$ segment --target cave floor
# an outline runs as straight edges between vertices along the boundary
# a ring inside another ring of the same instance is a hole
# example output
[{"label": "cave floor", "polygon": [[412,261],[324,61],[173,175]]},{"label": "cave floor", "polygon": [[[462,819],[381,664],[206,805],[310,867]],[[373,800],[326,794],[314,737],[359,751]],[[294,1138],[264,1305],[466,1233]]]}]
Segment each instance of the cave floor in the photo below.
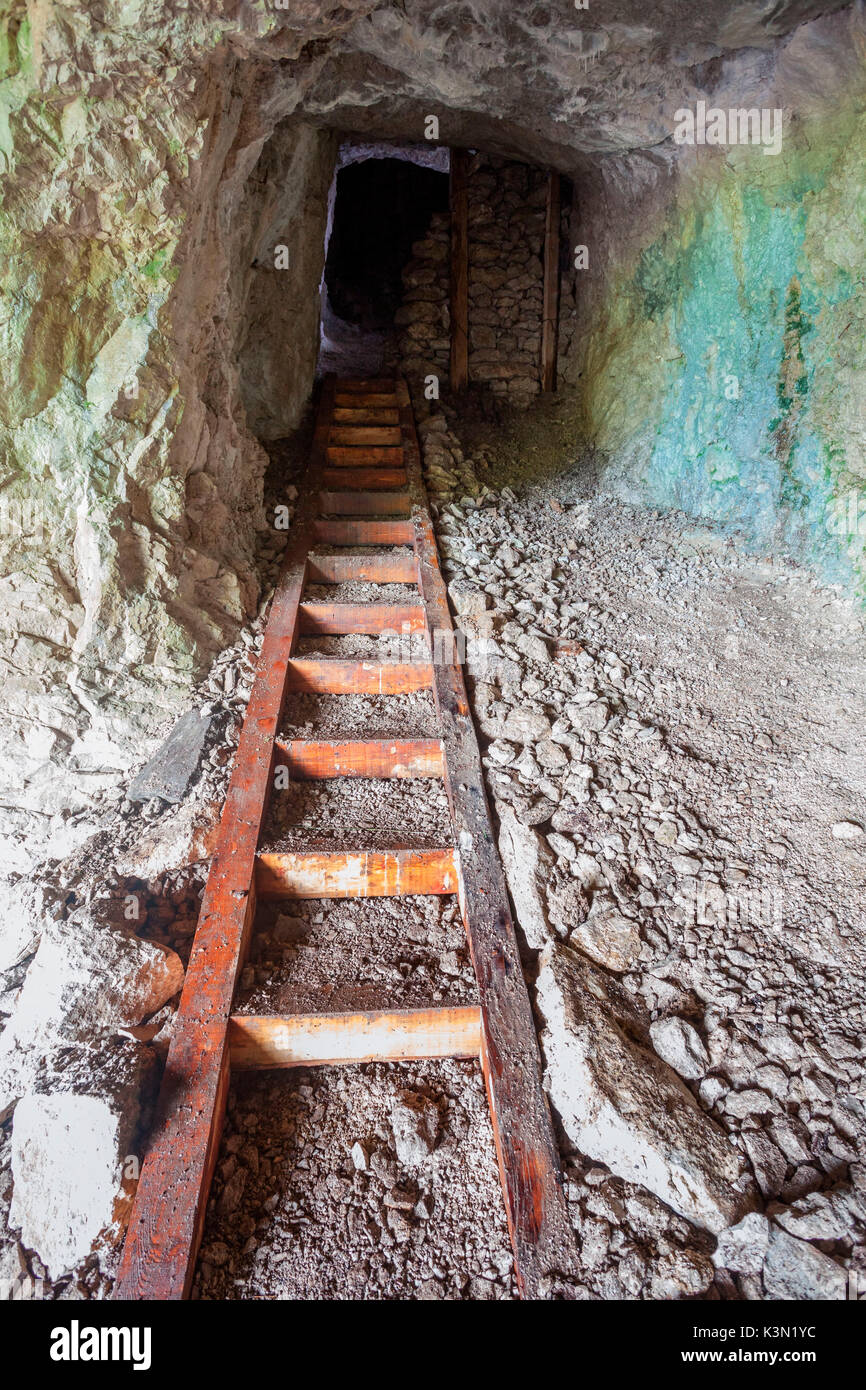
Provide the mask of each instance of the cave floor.
[{"label": "cave floor", "polygon": [[[578,468],[531,483],[531,458],[515,469],[514,440],[525,450],[526,420],[518,421],[509,448],[499,452],[473,418],[460,449],[460,421],[439,419],[424,449],[446,571],[470,644],[468,672],[495,811],[510,809],[549,850],[548,930],[625,989],[644,1024],[683,1019],[697,1038],[698,1067],[692,1075],[673,1051],[696,1104],[725,1134],[756,1177],[761,1211],[845,1268],[864,1268],[864,1108],[859,1090],[864,1048],[863,813],[866,789],[866,650],[862,612],[800,567],[747,555],[735,537],[679,514],[660,515],[600,494]],[[475,1068],[456,1063],[358,1069],[242,1083],[233,1095],[195,1293],[204,1298],[513,1298],[488,1121]],[[473,983],[457,918],[407,898],[362,924],[353,905],[306,904],[278,961],[249,968],[246,1009],[314,1007],[324,996],[344,1007],[472,999]],[[773,1276],[713,1265],[713,1236],[573,1141],[551,1080],[582,1267],[579,1298],[774,1298]],[[421,846],[442,836],[444,809],[420,783],[379,790],[361,782],[344,792],[302,789],[270,825],[275,844],[294,844],[322,823],[337,844],[359,824],[386,840],[396,825]],[[406,1087],[435,1104],[441,1127],[436,1146],[416,1171],[400,1163],[388,1118]],[[399,712],[358,696],[339,701],[339,726],[379,733],[383,713],[398,720],[388,732],[422,736],[432,713],[421,696],[403,698]],[[592,938],[556,906],[569,879],[617,911],[630,930]],[[306,697],[292,715],[295,736],[336,733],[335,697]],[[554,737],[533,747],[512,733],[529,713],[548,718]],[[452,452],[453,484],[440,477],[442,441]],[[539,970],[539,951],[525,941],[528,978]],[[578,735],[563,758],[557,737],[566,726]],[[603,709],[597,728],[579,711]]]}]

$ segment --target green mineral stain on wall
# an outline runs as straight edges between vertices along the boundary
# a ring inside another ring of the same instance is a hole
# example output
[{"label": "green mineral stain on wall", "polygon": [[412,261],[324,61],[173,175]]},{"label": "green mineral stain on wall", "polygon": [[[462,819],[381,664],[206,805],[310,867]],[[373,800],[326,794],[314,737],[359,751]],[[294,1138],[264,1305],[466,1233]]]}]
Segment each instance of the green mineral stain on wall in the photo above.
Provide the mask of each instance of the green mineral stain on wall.
[{"label": "green mineral stain on wall", "polygon": [[851,489],[866,489],[866,436],[861,404],[866,392],[866,116],[845,108],[799,141],[791,134],[778,158],[741,148],[700,166],[700,172],[683,181],[663,226],[630,269],[625,267],[607,289],[606,313],[592,331],[586,354],[587,419],[596,443],[627,461],[628,484],[653,505],[677,508],[735,526],[751,546],[784,549],[817,565],[825,577],[866,591],[865,536],[837,521]]}]

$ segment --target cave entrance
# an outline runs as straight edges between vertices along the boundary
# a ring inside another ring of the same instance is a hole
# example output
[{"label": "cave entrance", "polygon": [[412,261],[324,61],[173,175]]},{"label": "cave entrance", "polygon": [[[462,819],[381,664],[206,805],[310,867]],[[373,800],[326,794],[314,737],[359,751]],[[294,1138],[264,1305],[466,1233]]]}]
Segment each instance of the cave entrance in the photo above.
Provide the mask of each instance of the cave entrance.
[{"label": "cave entrance", "polygon": [[423,238],[434,214],[449,211],[449,151],[445,148],[377,147],[373,149],[344,146],[340,153],[330,196],[326,253],[321,296],[322,307],[318,372],[365,376],[381,372],[395,352],[395,316],[403,298],[402,271],[411,257],[412,244]]}]

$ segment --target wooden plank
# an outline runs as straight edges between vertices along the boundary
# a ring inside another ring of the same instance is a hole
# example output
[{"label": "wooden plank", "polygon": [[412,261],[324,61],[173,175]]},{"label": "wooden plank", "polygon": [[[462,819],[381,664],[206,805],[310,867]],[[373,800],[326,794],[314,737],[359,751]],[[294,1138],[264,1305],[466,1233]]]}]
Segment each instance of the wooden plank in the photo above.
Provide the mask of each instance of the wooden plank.
[{"label": "wooden plank", "polygon": [[413,740],[378,740],[330,742],[300,740],[284,741],[278,739],[275,758],[278,764],[285,764],[292,780],[321,780],[340,777],[384,778],[389,779],[440,778],[444,775],[441,742],[435,739]]},{"label": "wooden plank", "polygon": [[292,658],[287,675],[287,688],[295,692],[350,694],[397,694],[432,688],[433,668],[429,663],[387,663]]},{"label": "wooden plank", "polygon": [[425,610],[422,605],[364,603],[356,604],[347,603],[337,604],[303,602],[300,607],[300,632],[304,635],[335,635],[352,633],[365,634],[398,633],[424,631],[426,626]]},{"label": "wooden plank", "polygon": [[321,513],[345,516],[392,516],[407,517],[410,511],[408,495],[404,492],[364,491],[338,491],[324,490],[319,493],[319,505]]},{"label": "wooden plank", "polygon": [[[228,1081],[227,1027],[237,978],[242,967],[255,908],[256,849],[269,800],[274,742],[282,715],[289,657],[297,633],[299,604],[305,579],[311,497],[299,508],[267,623],[259,662],[241,733],[168,1054],[153,1137],[141,1173],[113,1295],[116,1299],[181,1299],[188,1294],[205,1215],[207,1198],[221,1132]],[[326,438],[333,387],[325,382],[313,447],[313,465],[319,467]]]},{"label": "wooden plank", "polygon": [[398,406],[397,398],[393,391],[384,393],[366,392],[345,392],[338,389],[335,393],[334,400],[335,408],[357,408],[362,405],[368,408],[380,407],[391,408]]},{"label": "wooden plank", "polygon": [[559,262],[560,240],[560,175],[551,170],[547,175],[546,207],[543,258],[543,296],[540,377],[542,390],[547,392],[556,390],[559,319],[559,287],[560,273]]},{"label": "wooden plank", "polygon": [[396,551],[389,554],[355,555],[311,555],[308,560],[308,579],[311,583],[334,584],[358,582],[415,584],[417,580],[417,564],[413,551]]},{"label": "wooden plank", "polygon": [[332,467],[323,469],[322,482],[324,487],[330,489],[343,489],[395,491],[406,486],[407,480],[405,469],[390,467]]},{"label": "wooden plank", "polygon": [[354,467],[380,464],[395,467],[403,467],[403,447],[385,446],[361,447],[363,446],[337,447],[329,446],[326,451],[327,463],[332,467]]},{"label": "wooden plank", "polygon": [[337,378],[334,383],[335,395],[354,394],[366,395],[384,393],[392,395],[396,392],[397,382],[395,378]]},{"label": "wooden plank", "polygon": [[332,899],[454,894],[458,890],[458,878],[455,854],[451,848],[427,850],[416,850],[259,853],[256,870],[256,891],[261,900],[292,899]]},{"label": "wooden plank", "polygon": [[411,544],[414,533],[411,520],[395,520],[391,521],[363,520],[316,519],[314,523],[314,534],[318,541],[338,545],[362,545],[366,544],[395,545]]},{"label": "wooden plank", "polygon": [[450,185],[450,382],[452,391],[459,392],[466,389],[468,381],[468,153],[465,149],[451,149]]},{"label": "wooden plank", "polygon": [[398,427],[380,426],[332,426],[330,430],[330,444],[336,446],[397,446],[400,442],[400,431]]},{"label": "wooden plank", "polygon": [[393,426],[399,424],[399,413],[396,407],[392,407],[371,405],[365,396],[361,405],[334,407],[333,418],[335,424],[346,425],[362,425]]},{"label": "wooden plank", "polygon": [[451,1008],[276,1017],[233,1015],[228,1029],[233,1069],[265,1069],[387,1061],[391,1062],[444,1057],[467,1059],[479,1056],[481,1032],[480,1011],[476,1005]]},{"label": "wooden plank", "polygon": [[[482,1014],[482,1058],[519,1288],[527,1299],[542,1296],[548,1274],[574,1275],[577,1265],[575,1239],[562,1186],[558,1152],[542,1080],[542,1062],[484,787],[481,760],[461,669],[455,662],[434,665],[434,693],[440,718],[445,774],[456,842],[460,847],[460,903],[478,984]],[[431,634],[451,631],[452,624],[432,526],[426,506],[415,425],[406,385],[401,387],[401,417],[407,468],[413,494],[419,581]]]}]

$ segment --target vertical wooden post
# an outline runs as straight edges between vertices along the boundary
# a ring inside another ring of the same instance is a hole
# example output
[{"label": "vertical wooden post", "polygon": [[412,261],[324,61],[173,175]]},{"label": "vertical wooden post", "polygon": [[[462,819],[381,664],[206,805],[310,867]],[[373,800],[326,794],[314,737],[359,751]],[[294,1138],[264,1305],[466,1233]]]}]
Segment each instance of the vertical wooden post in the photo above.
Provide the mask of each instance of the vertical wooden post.
[{"label": "vertical wooden post", "polygon": [[560,178],[558,172],[550,171],[547,177],[546,211],[543,256],[543,311],[540,368],[541,389],[546,392],[554,391],[556,387],[559,313]]},{"label": "vertical wooden post", "polygon": [[468,151],[461,149],[452,149],[450,167],[450,375],[451,390],[456,392],[465,390],[468,382]]}]

